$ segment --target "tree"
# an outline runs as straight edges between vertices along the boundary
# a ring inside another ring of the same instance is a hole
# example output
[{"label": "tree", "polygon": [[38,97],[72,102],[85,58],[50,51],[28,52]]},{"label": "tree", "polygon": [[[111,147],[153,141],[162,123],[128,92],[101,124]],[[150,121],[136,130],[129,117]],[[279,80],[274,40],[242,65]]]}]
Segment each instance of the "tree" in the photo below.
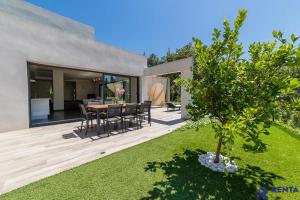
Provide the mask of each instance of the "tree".
[{"label": "tree", "polygon": [[155,54],[151,53],[153,54],[150,54],[147,60],[148,67],[150,67],[160,64],[160,61],[159,56],[158,58]]},{"label": "tree", "polygon": [[238,42],[239,31],[245,21],[247,12],[246,10],[240,10],[232,29],[227,19],[223,23],[223,31],[215,28],[213,32],[212,43],[208,46],[203,44],[199,39],[193,38],[194,44],[194,66],[192,67],[193,75],[193,79],[180,80],[178,84],[183,84],[192,97],[192,103],[186,107],[193,120],[198,120],[206,116],[209,116],[218,141],[215,162],[218,163],[221,149],[223,146],[227,150],[231,148],[234,143],[235,137],[240,136],[244,138],[246,142],[252,143],[256,149],[261,149],[266,146],[259,137],[260,134],[269,134],[268,129],[272,122],[272,115],[274,111],[282,102],[280,97],[292,94],[299,85],[298,80],[289,76],[289,69],[295,67],[300,50],[295,45],[297,38],[292,34],[290,42],[283,38],[282,33],[278,31],[273,32],[275,40],[271,42],[258,43],[254,43],[249,46],[249,58],[245,59],[242,57],[244,53],[242,44]]},{"label": "tree", "polygon": [[163,56],[160,60],[161,63],[171,62],[174,61],[186,58],[193,57],[194,53],[194,49],[193,48],[192,43],[189,43],[176,50],[175,52],[171,52],[171,51],[169,48],[165,56]]},{"label": "tree", "polygon": [[174,61],[175,60],[177,60],[186,58],[193,57],[194,53],[194,52],[193,48],[192,43],[189,43],[185,45],[181,48],[176,50],[175,57]]}]

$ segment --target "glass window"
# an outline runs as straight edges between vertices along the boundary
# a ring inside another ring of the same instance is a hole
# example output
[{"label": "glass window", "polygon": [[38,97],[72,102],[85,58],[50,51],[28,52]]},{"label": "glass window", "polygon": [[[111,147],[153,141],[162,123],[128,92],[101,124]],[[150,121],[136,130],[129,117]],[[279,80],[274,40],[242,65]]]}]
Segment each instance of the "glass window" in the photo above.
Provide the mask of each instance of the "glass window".
[{"label": "glass window", "polygon": [[104,77],[104,91],[105,103],[109,104],[112,103],[116,103],[121,101],[126,102],[131,102],[131,95],[130,82],[130,78],[128,77],[123,76],[111,75],[105,74]]}]

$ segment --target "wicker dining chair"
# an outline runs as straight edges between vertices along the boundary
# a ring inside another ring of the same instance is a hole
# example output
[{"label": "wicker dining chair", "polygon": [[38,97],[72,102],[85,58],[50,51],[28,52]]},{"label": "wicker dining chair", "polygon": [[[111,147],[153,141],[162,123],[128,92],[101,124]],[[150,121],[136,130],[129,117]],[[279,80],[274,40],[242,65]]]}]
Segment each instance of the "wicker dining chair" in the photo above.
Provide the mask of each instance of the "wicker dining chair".
[{"label": "wicker dining chair", "polygon": [[124,106],[124,112],[122,114],[122,121],[125,126],[125,131],[127,128],[126,122],[133,124],[132,123],[135,121],[138,126],[137,109],[137,104],[135,103],[131,103],[133,104],[126,104],[126,106]]},{"label": "wicker dining chair", "polygon": [[143,101],[145,102],[141,104],[139,109],[138,112],[138,119],[141,127],[142,120],[143,121],[147,116],[148,123],[151,127],[151,109],[152,101]]},{"label": "wicker dining chair", "polygon": [[[80,132],[82,132],[82,130],[84,122],[85,122],[86,126],[85,124],[85,135],[87,135],[88,129],[92,128],[93,126],[93,120],[96,119],[96,113],[92,112],[88,112],[86,108],[83,104],[79,104],[79,106],[81,114],[82,118],[81,116],[81,121]],[[91,122],[91,126],[90,127],[89,122]]]},{"label": "wicker dining chair", "polygon": [[109,125],[113,123],[116,128],[118,126],[118,122],[120,122],[122,131],[123,133],[123,129],[122,112],[122,105],[108,105],[108,107],[105,113],[102,117],[104,124],[104,130],[109,132]]}]

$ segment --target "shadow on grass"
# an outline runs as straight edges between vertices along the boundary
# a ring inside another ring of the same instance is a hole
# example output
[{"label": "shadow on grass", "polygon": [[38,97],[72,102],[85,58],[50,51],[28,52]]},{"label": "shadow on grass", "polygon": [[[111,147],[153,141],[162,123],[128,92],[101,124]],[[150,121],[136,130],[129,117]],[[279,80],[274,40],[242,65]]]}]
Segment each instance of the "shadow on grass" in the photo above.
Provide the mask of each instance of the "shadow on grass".
[{"label": "shadow on grass", "polygon": [[245,199],[256,199],[256,190],[260,185],[270,189],[273,184],[273,180],[278,179],[283,179],[283,178],[271,172],[267,172],[260,168],[261,167],[247,165],[246,168],[239,169],[238,173],[226,175],[222,173],[213,172],[207,168],[200,165],[197,161],[199,154],[207,153],[201,150],[193,151],[187,150],[180,155],[176,153],[172,160],[164,162],[149,162],[145,168],[145,171],[154,173],[161,169],[166,177],[164,180],[156,182],[153,189],[149,191],[147,196],[142,198],[142,200],[159,199]]}]

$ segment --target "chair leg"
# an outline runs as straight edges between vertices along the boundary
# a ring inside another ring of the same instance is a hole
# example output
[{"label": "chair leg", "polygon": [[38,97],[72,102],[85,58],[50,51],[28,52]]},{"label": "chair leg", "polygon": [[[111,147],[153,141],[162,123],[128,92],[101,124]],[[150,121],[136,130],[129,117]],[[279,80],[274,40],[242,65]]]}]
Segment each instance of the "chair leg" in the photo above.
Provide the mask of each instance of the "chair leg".
[{"label": "chair leg", "polygon": [[82,132],[83,124],[83,120],[81,121],[80,132]]},{"label": "chair leg", "polygon": [[142,121],[140,117],[139,116],[139,121],[138,121],[140,128],[142,128],[142,124],[141,126],[142,122]]},{"label": "chair leg", "polygon": [[133,131],[135,129],[134,124],[135,119],[131,119],[131,124]]},{"label": "chair leg", "polygon": [[[120,123],[121,133],[123,133],[123,127],[122,120],[120,120],[119,123]],[[118,131],[119,131],[119,130],[118,129]]]},{"label": "chair leg", "polygon": [[124,133],[124,122],[122,118],[121,120],[121,125],[122,133]]},{"label": "chair leg", "polygon": [[132,126],[130,127],[134,128],[132,120],[132,118],[130,118],[130,121],[129,126]]},{"label": "chair leg", "polygon": [[109,129],[109,122],[107,120],[106,127],[108,135],[109,136],[110,136]]},{"label": "chair leg", "polygon": [[136,124],[138,130],[139,128],[139,121],[137,117],[136,118]]},{"label": "chair leg", "polygon": [[87,118],[86,123],[85,134],[86,136],[89,128],[89,120]]},{"label": "chair leg", "polygon": [[106,131],[106,123],[103,119],[103,128],[105,134]]},{"label": "chair leg", "polygon": [[152,114],[148,113],[148,122],[150,125],[151,127],[151,115]]}]

